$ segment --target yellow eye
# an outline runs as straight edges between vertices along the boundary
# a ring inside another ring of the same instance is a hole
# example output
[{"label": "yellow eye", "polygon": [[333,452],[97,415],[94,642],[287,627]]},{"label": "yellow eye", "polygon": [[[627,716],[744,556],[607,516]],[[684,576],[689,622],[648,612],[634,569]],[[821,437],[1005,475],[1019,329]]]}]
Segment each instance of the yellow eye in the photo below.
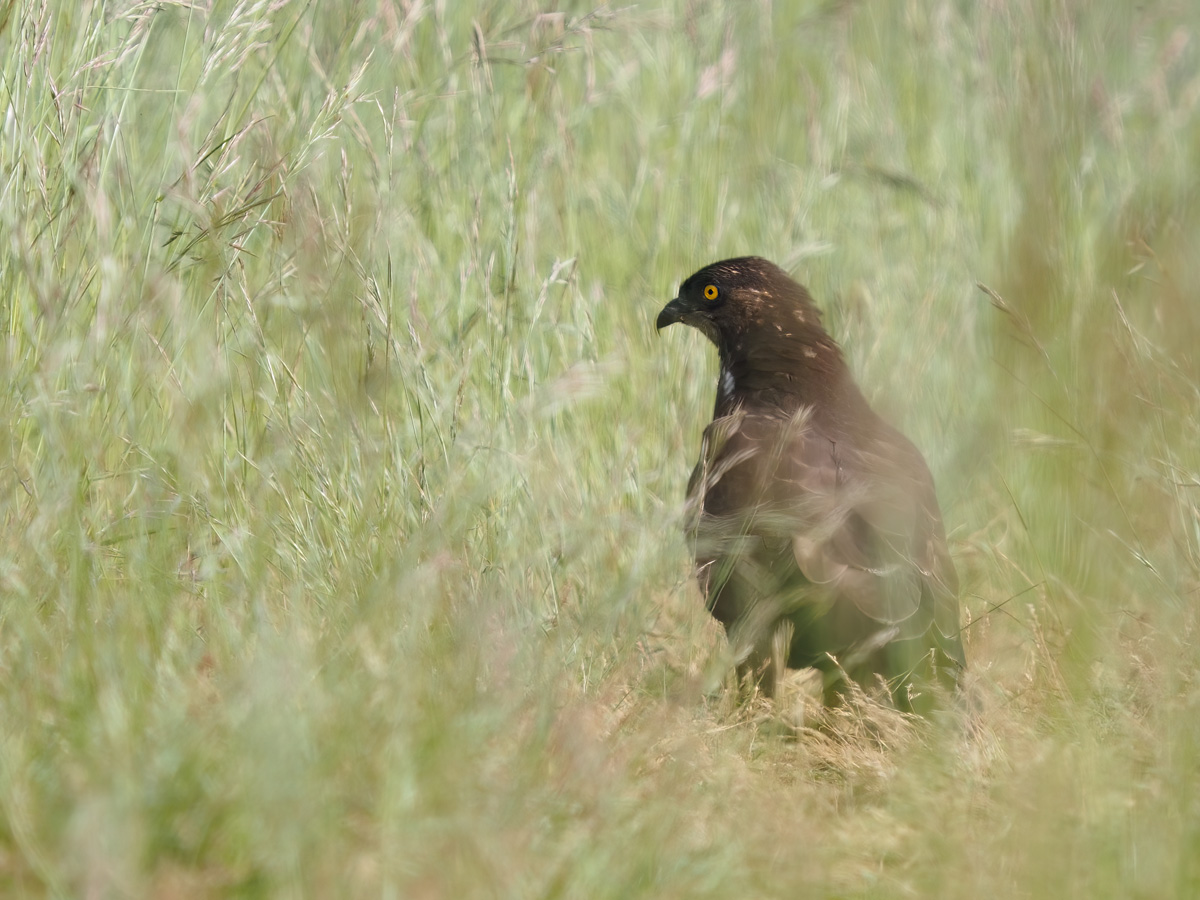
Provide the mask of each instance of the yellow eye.
[{"label": "yellow eye", "polygon": [[710,284],[705,287],[703,293],[705,298],[710,301],[715,300],[718,296],[718,290],[716,286]]}]

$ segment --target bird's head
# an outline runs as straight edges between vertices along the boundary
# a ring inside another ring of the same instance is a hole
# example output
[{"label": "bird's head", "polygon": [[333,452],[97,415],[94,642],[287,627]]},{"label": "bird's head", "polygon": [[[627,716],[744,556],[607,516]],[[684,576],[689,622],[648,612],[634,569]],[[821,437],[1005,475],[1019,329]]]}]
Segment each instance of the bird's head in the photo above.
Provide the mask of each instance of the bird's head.
[{"label": "bird's head", "polygon": [[681,284],[678,295],[663,308],[656,320],[657,330],[678,322],[694,327],[705,334],[723,354],[737,355],[744,344],[756,345],[762,340],[798,344],[818,336],[829,340],[821,327],[819,313],[807,291],[773,263],[758,257],[741,257],[710,264],[693,274]]}]

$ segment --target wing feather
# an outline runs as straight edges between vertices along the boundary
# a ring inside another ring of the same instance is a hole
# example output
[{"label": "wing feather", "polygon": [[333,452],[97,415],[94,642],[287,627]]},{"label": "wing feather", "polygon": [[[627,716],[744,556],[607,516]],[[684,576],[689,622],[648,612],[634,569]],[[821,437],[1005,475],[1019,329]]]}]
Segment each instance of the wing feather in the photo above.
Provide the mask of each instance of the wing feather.
[{"label": "wing feather", "polygon": [[948,656],[963,661],[958,638],[957,579],[948,553],[930,474],[919,452],[899,433],[882,424],[873,441],[836,441],[815,423],[808,410],[791,417],[740,410],[716,420],[706,429],[700,459],[689,483],[690,527],[701,586],[715,615],[728,626],[768,595],[775,594],[776,612],[787,615],[806,605],[820,611],[849,603],[861,614],[903,638],[924,635],[935,622]]}]

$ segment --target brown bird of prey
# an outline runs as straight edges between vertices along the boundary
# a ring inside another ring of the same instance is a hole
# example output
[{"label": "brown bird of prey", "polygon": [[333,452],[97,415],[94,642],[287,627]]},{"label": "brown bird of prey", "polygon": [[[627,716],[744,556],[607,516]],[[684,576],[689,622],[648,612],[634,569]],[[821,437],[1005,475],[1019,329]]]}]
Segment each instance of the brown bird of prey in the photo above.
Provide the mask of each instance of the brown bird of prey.
[{"label": "brown bird of prey", "polygon": [[965,663],[960,634],[956,572],[948,550],[932,477],[918,448],[874,412],[855,383],[837,344],[822,327],[820,314],[807,290],[766,259],[747,257],[716,262],[691,275],[657,317],[657,330],[680,321],[699,330],[717,347],[720,365],[713,422],[704,431],[699,460],[688,483],[688,532],[695,554],[697,579],[712,614],[725,627],[741,676],[752,675],[769,695],[785,668],[815,667],[823,672],[827,702],[833,702],[846,690],[848,677],[872,689],[883,679],[899,709],[928,708],[930,682],[953,688]]}]

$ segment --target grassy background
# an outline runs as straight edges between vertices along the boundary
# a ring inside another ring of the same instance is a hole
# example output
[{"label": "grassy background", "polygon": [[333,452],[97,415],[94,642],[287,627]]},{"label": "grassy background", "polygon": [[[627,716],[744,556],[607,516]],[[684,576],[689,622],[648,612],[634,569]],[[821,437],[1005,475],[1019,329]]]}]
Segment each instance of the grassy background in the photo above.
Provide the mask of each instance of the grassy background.
[{"label": "grassy background", "polygon": [[[1188,0],[643,4],[625,9],[534,2],[9,0],[0,4],[0,286],[6,390],[0,393],[0,893],[28,897],[1191,897],[1200,892],[1200,695],[1196,603],[1200,579],[1200,8]],[[679,280],[704,263],[748,251],[778,260],[812,288],[873,402],[922,447],[935,474],[961,579],[977,725],[878,726],[849,714],[827,733],[781,737],[768,712],[723,690],[722,644],[693,585],[679,523],[682,494],[711,405],[716,363],[699,334],[651,327]]]}]

